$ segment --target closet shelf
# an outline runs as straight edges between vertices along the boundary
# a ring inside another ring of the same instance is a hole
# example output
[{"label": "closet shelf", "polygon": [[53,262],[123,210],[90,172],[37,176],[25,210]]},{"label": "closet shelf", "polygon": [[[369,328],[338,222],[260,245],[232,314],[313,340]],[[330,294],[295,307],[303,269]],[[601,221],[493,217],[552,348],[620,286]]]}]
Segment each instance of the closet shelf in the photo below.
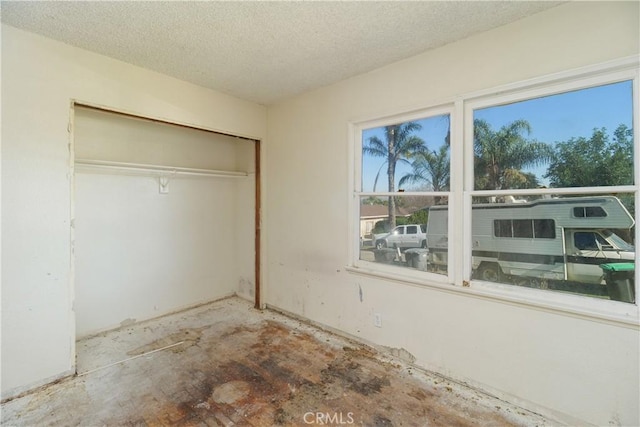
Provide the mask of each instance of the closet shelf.
[{"label": "closet shelf", "polygon": [[109,172],[117,172],[159,176],[192,176],[215,177],[224,177],[235,178],[246,177],[250,174],[246,172],[229,171],[208,169],[202,169],[156,165],[143,164],[120,162],[86,159],[75,159],[75,167],[90,170]]}]

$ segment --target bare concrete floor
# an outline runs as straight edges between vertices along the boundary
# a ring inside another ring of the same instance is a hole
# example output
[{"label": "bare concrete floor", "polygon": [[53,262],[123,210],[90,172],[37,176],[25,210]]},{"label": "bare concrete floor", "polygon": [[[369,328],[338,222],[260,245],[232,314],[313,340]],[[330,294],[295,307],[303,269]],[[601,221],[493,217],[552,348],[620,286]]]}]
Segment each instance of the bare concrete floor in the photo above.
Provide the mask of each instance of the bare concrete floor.
[{"label": "bare concrete floor", "polygon": [[412,426],[539,426],[553,424],[540,416],[436,376],[412,368],[373,351],[369,348],[270,311],[258,312],[243,300],[231,298],[180,313],[103,334],[80,341],[77,348],[78,375],[4,403],[2,409],[2,426],[118,426],[122,425],[173,426],[294,426],[317,425]]}]

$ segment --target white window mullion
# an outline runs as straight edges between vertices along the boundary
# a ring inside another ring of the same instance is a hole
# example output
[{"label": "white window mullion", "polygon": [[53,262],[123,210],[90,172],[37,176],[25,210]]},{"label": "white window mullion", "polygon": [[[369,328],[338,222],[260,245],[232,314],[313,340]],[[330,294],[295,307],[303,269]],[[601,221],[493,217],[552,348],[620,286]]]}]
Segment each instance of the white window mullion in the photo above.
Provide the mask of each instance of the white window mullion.
[{"label": "white window mullion", "polygon": [[640,242],[640,228],[638,225],[640,222],[640,69],[636,69],[632,87],[633,95],[633,127],[634,149],[634,179],[635,195],[634,199],[635,207],[635,236],[636,254],[635,277],[635,290],[636,306],[640,306],[640,270],[638,267],[638,242]]},{"label": "white window mullion", "polygon": [[356,265],[359,256],[359,252],[360,204],[360,198],[358,194],[362,191],[362,150],[361,143],[357,142],[362,140],[362,128],[353,124],[349,124],[348,129],[348,137],[351,142],[350,146],[351,148],[348,152],[348,166],[352,179],[348,188],[349,206],[349,212],[351,212],[351,220],[349,226],[349,236],[351,236],[351,245],[349,245],[349,255],[350,265]]},{"label": "white window mullion", "polygon": [[449,261],[449,280],[456,285],[461,285],[464,275],[463,271],[465,263],[464,246],[455,242],[464,242],[466,238],[463,225],[465,217],[463,207],[464,206],[463,195],[465,176],[467,170],[464,166],[465,151],[463,114],[464,110],[464,105],[462,100],[457,100],[454,104],[454,110],[452,115],[451,126],[450,145],[451,149],[450,178],[451,196],[449,200],[449,221],[448,225],[449,245],[448,249],[449,253],[448,257]]},{"label": "white window mullion", "polygon": [[474,188],[474,147],[473,110],[466,102],[462,102],[462,109],[464,120],[463,124],[464,140],[464,187],[460,190],[463,195],[463,206],[462,204],[463,219],[462,228],[464,232],[463,249],[463,280],[467,281],[471,280],[472,270],[472,196]]}]

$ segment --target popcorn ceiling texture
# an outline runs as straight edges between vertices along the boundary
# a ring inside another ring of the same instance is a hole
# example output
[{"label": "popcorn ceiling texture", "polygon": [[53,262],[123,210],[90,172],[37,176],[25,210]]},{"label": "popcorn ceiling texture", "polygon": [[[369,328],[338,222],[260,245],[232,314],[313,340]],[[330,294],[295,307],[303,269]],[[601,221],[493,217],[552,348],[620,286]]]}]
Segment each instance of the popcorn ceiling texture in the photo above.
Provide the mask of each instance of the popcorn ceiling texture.
[{"label": "popcorn ceiling texture", "polygon": [[2,22],[16,27],[247,100],[267,105],[341,80],[508,23],[556,6],[562,2],[514,1],[495,2],[473,1],[452,2],[442,1],[395,2],[120,2],[25,2],[3,1],[1,5]]}]

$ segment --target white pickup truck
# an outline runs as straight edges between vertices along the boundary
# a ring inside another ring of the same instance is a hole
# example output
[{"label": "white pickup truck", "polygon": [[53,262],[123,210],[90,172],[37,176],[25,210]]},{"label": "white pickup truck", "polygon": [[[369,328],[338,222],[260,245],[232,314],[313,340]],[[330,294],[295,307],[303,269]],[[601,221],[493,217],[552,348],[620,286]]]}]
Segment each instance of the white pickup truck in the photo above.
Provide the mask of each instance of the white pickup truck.
[{"label": "white pickup truck", "polygon": [[402,249],[411,248],[426,248],[426,226],[417,224],[408,224],[406,225],[400,225],[396,227],[389,233],[378,234],[374,235],[374,244],[376,249],[389,248],[398,248]]}]

